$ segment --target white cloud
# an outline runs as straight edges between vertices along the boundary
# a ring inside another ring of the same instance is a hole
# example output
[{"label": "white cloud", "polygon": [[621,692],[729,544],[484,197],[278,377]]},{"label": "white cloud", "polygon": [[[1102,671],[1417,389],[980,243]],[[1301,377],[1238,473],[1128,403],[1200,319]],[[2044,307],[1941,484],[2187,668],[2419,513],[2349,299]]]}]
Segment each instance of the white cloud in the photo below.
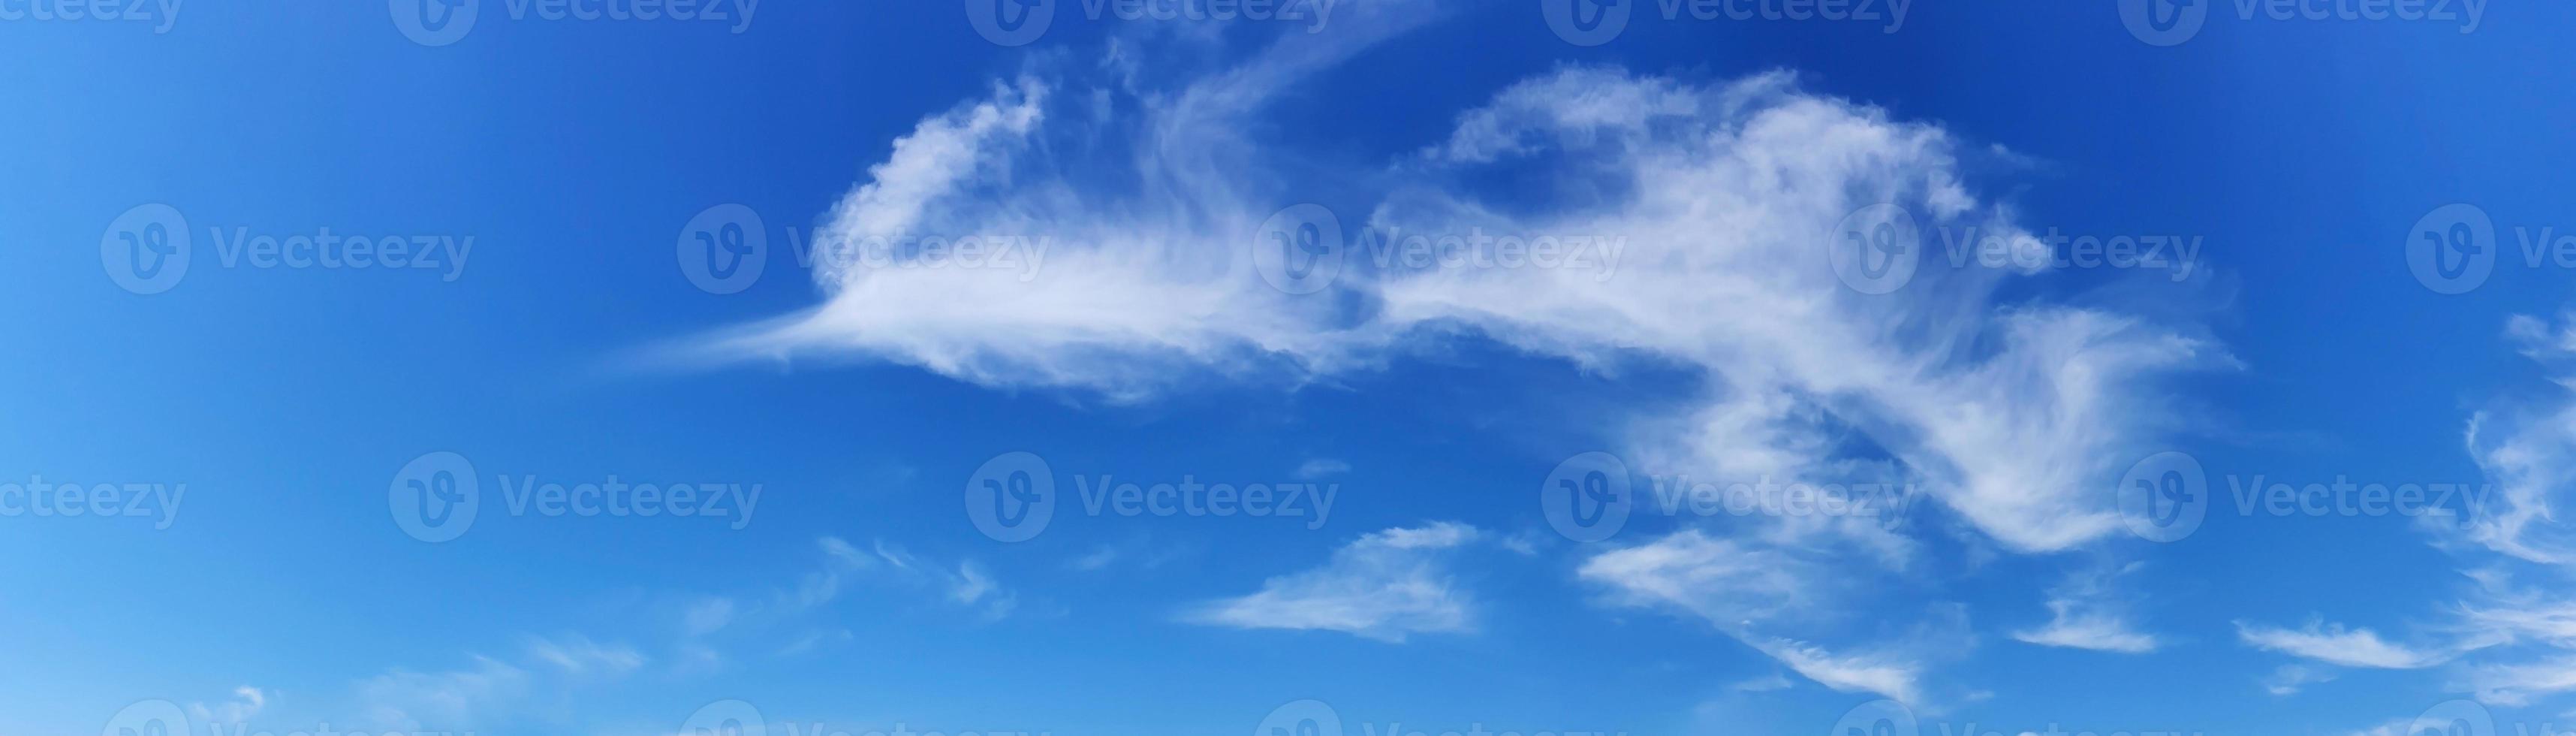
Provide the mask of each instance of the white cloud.
[{"label": "white cloud", "polygon": [[1836,654],[1806,643],[1782,639],[1748,643],[1805,677],[1838,691],[1876,693],[1904,703],[1924,703],[1919,683],[1923,675],[1923,664],[1909,659],[1881,654]]},{"label": "white cloud", "polygon": [[873,561],[869,556],[845,540],[835,537],[826,536],[819,539],[818,543],[828,556],[848,568],[862,568],[870,565]]},{"label": "white cloud", "polygon": [[1348,463],[1340,460],[1327,458],[1318,458],[1305,461],[1295,472],[1296,477],[1303,480],[1312,480],[1334,475],[1347,474],[1352,468]]},{"label": "white cloud", "polygon": [[242,724],[265,708],[269,699],[268,694],[258,688],[243,684],[232,691],[233,699],[210,707],[203,703],[191,703],[189,709],[192,715],[200,721],[219,724]]},{"label": "white cloud", "polygon": [[1682,531],[1647,544],[1601,553],[1584,562],[1577,573],[1583,579],[1610,586],[1620,604],[1675,607],[1716,622],[1762,621],[1815,604],[1811,598],[1831,579],[1829,571],[1808,565],[1784,552],[1708,536],[1695,529]]},{"label": "white cloud", "polygon": [[2293,695],[2303,690],[2307,685],[2331,681],[2337,676],[2333,671],[2301,665],[2283,665],[2263,680],[2262,687],[2269,693],[2276,696],[2284,696]]},{"label": "white cloud", "polygon": [[[2004,206],[1978,200],[1960,160],[1978,153],[1935,124],[1898,120],[1879,108],[1805,91],[1785,72],[1720,83],[1573,66],[1513,85],[1401,160],[1352,167],[1255,137],[1268,110],[1316,72],[1425,21],[1427,2],[1360,5],[1326,36],[1282,38],[1228,71],[1169,81],[1145,64],[1036,72],[923,122],[830,212],[824,240],[906,234],[1041,234],[1053,244],[1031,268],[820,268],[821,305],[698,341],[696,355],[721,360],[853,357],[907,364],[985,386],[1075,389],[1131,401],[1202,375],[1294,385],[1385,365],[1420,345],[1466,333],[1614,376],[1623,365],[1682,366],[1700,379],[1658,414],[1617,418],[1636,425],[1633,454],[1663,471],[1788,481],[1917,483],[1968,528],[2007,551],[2048,552],[2088,545],[2121,529],[2110,486],[2179,419],[2159,380],[2181,370],[2233,365],[2226,353],[2189,331],[2116,310],[1996,295],[2010,281],[2036,272],[1946,267],[1933,227],[2010,237],[2023,233]],[[1740,624],[1837,595],[1832,575],[1796,574],[1855,559],[1893,569],[1906,566],[1914,542],[1863,518],[1754,519],[1720,539],[1694,530],[1585,561],[1584,576],[1611,588],[1620,603],[1685,609],[1825,685],[1919,698],[1921,664],[1909,654],[1830,655],[1816,637],[1785,638]],[[1379,268],[1360,245],[1327,295],[1295,296],[1264,283],[1249,258],[1262,223],[1283,206],[1329,203],[1350,232],[1584,234],[1613,245],[1602,268]],[[1237,626],[1339,630],[1380,638],[1469,628],[1468,610],[1426,555],[1371,538],[1339,552],[1331,565],[1192,612],[1191,620]],[[1867,295],[1843,285],[1824,255],[1845,215],[1884,202],[1904,206],[1924,227],[1925,263],[1906,289]],[[2030,639],[2140,652],[2156,644],[2116,619],[2072,609]],[[1479,190],[1500,171],[1555,188],[1542,196]]]},{"label": "white cloud", "polygon": [[[1294,381],[1382,364],[1416,337],[1468,329],[1534,354],[1605,367],[1646,355],[1698,367],[1713,387],[1682,415],[1704,424],[1681,439],[1684,458],[1729,474],[1845,477],[1872,464],[1913,474],[1977,528],[2015,550],[2048,551],[2084,544],[2120,527],[2105,489],[2167,414],[2151,387],[2162,373],[2229,360],[2209,344],[2116,312],[2035,304],[1998,305],[1991,296],[2008,272],[1929,263],[1904,292],[1876,297],[1845,288],[1825,262],[1823,244],[1844,216],[1871,203],[1898,202],[1929,225],[2020,233],[1997,209],[1981,208],[1962,182],[1955,143],[1940,127],[1894,120],[1881,110],[1801,91],[1784,73],[1707,86],[1607,69],[1571,68],[1519,84],[1465,115],[1447,142],[1361,182],[1382,181],[1344,219],[1385,231],[1598,234],[1622,247],[1611,268],[1376,269],[1353,256],[1336,287],[1372,306],[1354,311],[1337,299],[1297,297],[1265,285],[1245,258],[1261,223],[1280,207],[1348,187],[1284,188],[1294,156],[1240,137],[1264,103],[1332,53],[1284,42],[1236,72],[1199,79],[1175,94],[1134,94],[1141,121],[1100,121],[1050,103],[1134,90],[1079,89],[1080,80],[1018,81],[983,101],[929,118],[831,214],[825,239],[915,232],[1047,234],[1056,243],[1034,275],[1008,269],[824,268],[821,307],[712,339],[700,347],[716,357],[856,355],[911,364],[983,385],[1077,387],[1131,399],[1195,373],[1284,374]],[[1544,169],[1581,194],[1516,205],[1446,183],[1501,162]],[[1141,161],[1065,160],[1074,141],[1126,135]],[[1066,176],[1117,162],[1137,169],[1125,189]],[[1884,450],[1879,460],[1843,454],[1854,440]]]},{"label": "white cloud", "polygon": [[2375,632],[2366,628],[2347,629],[2341,625],[2312,621],[2297,630],[2240,622],[2236,623],[2240,639],[2249,645],[2331,664],[2360,668],[2409,669],[2426,667],[2441,663],[2446,658],[2442,653],[2419,650],[2386,642]]},{"label": "white cloud", "polygon": [[397,669],[358,683],[358,696],[369,717],[382,726],[410,730],[475,730],[469,727],[489,723],[494,716],[507,712],[526,699],[532,678],[527,671],[495,659],[477,656],[471,668],[444,672],[421,673]]},{"label": "white cloud", "polygon": [[1965,620],[1939,616],[1922,631],[1891,642],[1833,647],[1769,632],[1792,628],[1819,630],[1836,615],[1835,604],[1849,598],[1853,575],[1781,547],[1716,538],[1695,529],[1687,529],[1645,544],[1596,554],[1578,568],[1580,578],[1607,587],[1613,604],[1671,610],[1691,614],[1812,681],[1840,691],[1877,693],[1907,703],[1925,703],[1922,681],[1939,648],[1934,641],[1964,639]]},{"label": "white cloud", "polygon": [[934,586],[940,590],[940,598],[956,605],[975,609],[988,620],[1006,617],[1017,607],[1017,596],[998,582],[978,563],[972,560],[944,563],[923,558],[882,540],[874,542],[873,558],[884,562],[894,578]]},{"label": "white cloud", "polygon": [[2508,322],[2506,336],[2527,356],[2562,374],[2554,379],[2562,390],[2542,401],[2527,402],[2509,412],[2474,414],[2466,436],[2470,453],[2488,477],[2500,486],[2488,506],[2467,519],[2466,530],[2469,538],[2500,553],[2531,562],[2558,565],[2576,563],[2576,535],[2555,520],[2554,509],[2565,505],[2570,489],[2576,489],[2576,395],[2564,392],[2576,384],[2576,373],[2569,373],[2569,364],[2576,361],[2576,317],[2563,315],[2556,326],[2534,317],[2517,315]]},{"label": "white cloud", "polygon": [[1472,527],[1442,521],[1420,528],[1394,528],[1369,534],[1336,550],[1325,567],[1268,579],[1258,592],[1240,597],[1206,602],[1184,611],[1182,620],[1198,624],[1253,629],[1331,630],[1389,642],[1402,642],[1411,634],[1463,632],[1473,630],[1472,598],[1453,583],[1442,561],[1448,552],[1479,536]]},{"label": "white cloud", "polygon": [[1101,545],[1091,552],[1068,561],[1066,567],[1081,571],[1096,571],[1104,569],[1122,557],[1120,550],[1108,545]]},{"label": "white cloud", "polygon": [[632,648],[621,644],[600,644],[578,634],[555,639],[531,638],[528,650],[533,658],[573,675],[622,675],[641,667],[645,662],[645,657]]},{"label": "white cloud", "polygon": [[2013,638],[2031,644],[2134,654],[2153,652],[2161,643],[2155,636],[2137,631],[2122,603],[2114,596],[2111,586],[2118,576],[2136,569],[2132,567],[2116,571],[2074,575],[2052,592],[2046,604],[2053,617],[2043,626],[2012,633]]},{"label": "white cloud", "polygon": [[2467,676],[2468,685],[2482,701],[2505,705],[2526,705],[2535,696],[2576,691],[2576,653],[2564,653],[2537,660],[2512,664],[2490,664],[2471,667]]},{"label": "white cloud", "polygon": [[2134,631],[2126,621],[2119,618],[2074,612],[2063,607],[2068,601],[2050,601],[2057,617],[2041,628],[2019,631],[2012,634],[2015,639],[2031,644],[2133,654],[2150,653],[2161,645],[2154,636]]},{"label": "white cloud", "polygon": [[732,599],[717,597],[704,599],[689,606],[682,614],[682,624],[687,635],[700,636],[720,630],[730,623],[735,613],[735,605]]}]

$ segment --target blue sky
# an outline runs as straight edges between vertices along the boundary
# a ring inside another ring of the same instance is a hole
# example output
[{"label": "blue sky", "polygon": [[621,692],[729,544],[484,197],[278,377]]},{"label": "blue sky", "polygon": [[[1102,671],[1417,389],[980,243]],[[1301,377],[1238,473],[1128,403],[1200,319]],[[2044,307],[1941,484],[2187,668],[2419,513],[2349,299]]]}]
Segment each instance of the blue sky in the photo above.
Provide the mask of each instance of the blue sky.
[{"label": "blue sky", "polygon": [[2518,734],[2576,724],[2576,541],[2553,519],[2576,476],[2569,279],[2576,269],[2569,8],[2475,2],[1919,3],[1354,0],[1272,5],[1049,2],[676,3],[392,0],[310,7],[0,1],[1,114],[0,343],[16,347],[0,412],[0,653],[0,733],[698,733],[841,734],[2052,733]]}]

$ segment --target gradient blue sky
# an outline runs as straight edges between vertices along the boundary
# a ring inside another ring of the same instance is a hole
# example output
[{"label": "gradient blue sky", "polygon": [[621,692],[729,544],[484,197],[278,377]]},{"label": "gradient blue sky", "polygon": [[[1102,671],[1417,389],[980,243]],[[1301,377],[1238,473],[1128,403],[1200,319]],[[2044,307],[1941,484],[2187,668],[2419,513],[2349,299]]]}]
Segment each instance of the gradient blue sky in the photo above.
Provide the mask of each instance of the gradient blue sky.
[{"label": "gradient blue sky", "polygon": [[[2566,393],[2570,264],[2525,262],[2521,239],[2576,234],[2573,9],[2549,3],[2477,8],[2478,21],[2283,17],[2219,2],[2189,39],[2159,47],[2110,3],[1911,4],[1901,21],[1665,17],[1643,1],[1607,42],[1580,46],[1550,28],[1548,1],[1342,0],[1318,23],[1125,20],[1064,0],[1032,43],[995,44],[957,2],[765,3],[726,21],[554,19],[489,0],[463,33],[420,44],[392,3],[197,4],[139,20],[72,18],[0,1],[0,137],[0,343],[16,347],[0,397],[0,484],[185,488],[168,514],[65,517],[0,500],[1,734],[112,733],[133,704],[174,706],[197,732],[686,733],[701,705],[742,700],[777,732],[1267,733],[1285,703],[1317,700],[1345,732],[1840,733],[1847,714],[1898,707],[1920,732],[2391,733],[2463,699],[2503,731],[2576,720],[2576,556],[2550,517],[2576,476],[2576,403]],[[1311,295],[1265,284],[1249,248],[1275,211],[1318,203],[1344,228],[1598,234],[1627,243],[1615,271],[1360,268]],[[1915,492],[1902,520],[1648,513],[1654,485],[1679,477],[1725,485],[1773,473],[1817,483],[1894,482]],[[2182,239],[2198,244],[2188,279],[2154,269],[1950,267],[1940,237],[1969,229]],[[1321,485],[1336,495],[1321,519],[1087,514],[1082,490],[1099,480]],[[874,233],[1045,238],[1049,256],[1024,277],[1002,268],[803,268],[789,238]],[[503,485],[536,480],[760,488],[747,518],[511,514]],[[2231,485],[2263,483],[2464,484],[2483,490],[2447,520],[2239,510]],[[222,253],[234,233],[280,237],[330,233],[473,243],[452,270],[263,266]],[[1922,272],[1893,295],[1855,291],[1825,256],[1848,212],[1887,202],[1917,218]],[[1560,533],[1541,501],[1571,457],[1618,457],[1638,511],[1604,540]],[[2202,524],[2173,542],[2142,540],[2118,504],[2141,459],[2174,451],[2200,467]],[[970,512],[997,456],[1031,452],[1053,484],[1053,519],[1024,542],[994,539]],[[406,533],[407,466],[441,451],[470,462],[479,515],[446,542]],[[760,277],[707,290],[687,270],[702,212],[753,212],[768,244]],[[124,288],[115,254],[147,205],[184,217],[188,270],[159,294]],[[2486,276],[2466,291],[2409,268],[2408,248],[2464,210],[2486,217]]]}]

